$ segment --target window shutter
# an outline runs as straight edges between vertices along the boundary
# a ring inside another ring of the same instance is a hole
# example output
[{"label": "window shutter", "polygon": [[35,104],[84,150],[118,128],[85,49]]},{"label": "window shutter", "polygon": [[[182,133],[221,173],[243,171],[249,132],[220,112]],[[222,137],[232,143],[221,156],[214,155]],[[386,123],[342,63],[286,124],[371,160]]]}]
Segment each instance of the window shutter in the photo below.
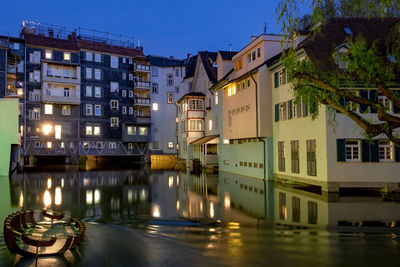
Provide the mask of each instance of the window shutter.
[{"label": "window shutter", "polygon": [[362,162],[370,162],[370,144],[368,140],[361,140],[361,158]]},{"label": "window shutter", "polygon": [[275,104],[275,122],[278,122],[279,120],[279,104]]},{"label": "window shutter", "polygon": [[395,160],[396,162],[400,162],[400,147],[399,147],[395,145],[394,144],[395,156]]},{"label": "window shutter", "polygon": [[275,87],[276,89],[279,85],[279,74],[280,73],[276,72],[274,74],[274,81]]},{"label": "window shutter", "polygon": [[[377,90],[370,90],[370,100],[374,101],[374,102],[378,103],[378,94]],[[378,112],[374,109],[372,107],[370,112],[372,113],[376,113]]]},{"label": "window shutter", "polygon": [[293,117],[292,106],[293,108],[293,101],[291,100],[289,101],[288,102],[288,119],[292,119]]},{"label": "window shutter", "polygon": [[[362,97],[363,98],[368,99],[368,91],[366,90],[361,90],[359,91],[360,97]],[[363,113],[367,111],[368,106],[367,106],[363,104],[361,104],[360,107],[360,112]]]},{"label": "window shutter", "polygon": [[345,139],[337,139],[337,161],[340,162],[344,162],[346,161],[345,148]]},{"label": "window shutter", "polygon": [[379,141],[377,140],[373,140],[373,144],[371,144],[371,162],[379,162]]}]

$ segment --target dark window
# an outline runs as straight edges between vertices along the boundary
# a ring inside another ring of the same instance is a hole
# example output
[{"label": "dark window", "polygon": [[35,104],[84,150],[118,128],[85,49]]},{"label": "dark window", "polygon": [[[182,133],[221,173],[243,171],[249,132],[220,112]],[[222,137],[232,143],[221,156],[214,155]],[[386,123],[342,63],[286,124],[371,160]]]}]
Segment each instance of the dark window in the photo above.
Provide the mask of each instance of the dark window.
[{"label": "dark window", "polygon": [[318,217],[317,208],[317,203],[310,201],[308,201],[308,223],[311,224],[317,224],[317,215]]},{"label": "dark window", "polygon": [[286,194],[280,192],[279,195],[279,218],[282,220],[286,220],[287,216],[286,201]]},{"label": "dark window", "polygon": [[292,216],[293,222],[300,222],[300,198],[296,197],[292,197]]},{"label": "dark window", "polygon": [[307,174],[311,176],[315,176],[317,175],[316,164],[316,140],[307,140]]},{"label": "dark window", "polygon": [[281,171],[285,171],[285,162],[284,147],[284,143],[285,142],[281,141],[279,142],[278,143],[278,170]]},{"label": "dark window", "polygon": [[299,173],[299,141],[297,140],[295,141],[291,141],[291,169],[292,173]]}]

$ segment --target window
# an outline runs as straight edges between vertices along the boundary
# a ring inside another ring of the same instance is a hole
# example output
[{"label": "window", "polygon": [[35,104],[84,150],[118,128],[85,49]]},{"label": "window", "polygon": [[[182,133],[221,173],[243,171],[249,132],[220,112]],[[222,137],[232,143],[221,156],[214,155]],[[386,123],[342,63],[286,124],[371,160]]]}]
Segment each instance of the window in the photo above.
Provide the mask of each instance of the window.
[{"label": "window", "polygon": [[95,53],[95,62],[101,62],[101,54],[99,54]]},{"label": "window", "polygon": [[86,54],[86,61],[92,61],[93,59],[93,53],[89,52],[84,53]]},{"label": "window", "polygon": [[46,147],[49,149],[53,148],[52,147],[52,143],[53,142],[49,141],[46,143]]},{"label": "window", "polygon": [[167,86],[173,86],[173,75],[171,74],[167,74]]},{"label": "window", "polygon": [[97,80],[101,80],[101,70],[99,69],[95,69],[95,79]]},{"label": "window", "polygon": [[287,218],[287,213],[286,198],[286,194],[281,192],[279,192],[279,216],[280,220],[286,220]]},{"label": "window", "polygon": [[154,141],[152,145],[153,150],[154,149],[158,149],[158,141]]},{"label": "window", "polygon": [[175,69],[175,77],[179,77],[179,69]]},{"label": "window", "polygon": [[100,98],[101,96],[101,88],[99,87],[95,87],[95,97]]},{"label": "window", "polygon": [[122,97],[126,97],[126,90],[122,90]]},{"label": "window", "polygon": [[117,145],[116,147],[116,142],[109,142],[109,149],[113,149],[112,150],[116,149]]},{"label": "window", "polygon": [[158,109],[158,103],[157,102],[153,102],[152,105],[152,109],[153,111],[157,111]]},{"label": "window", "polygon": [[52,115],[53,113],[53,105],[51,104],[45,104],[45,111],[44,113],[48,115]]},{"label": "window", "polygon": [[122,73],[122,80],[126,80],[126,73]]},{"label": "window", "polygon": [[147,127],[139,127],[139,135],[147,135]]},{"label": "window", "polygon": [[63,57],[65,61],[70,61],[71,59],[71,53],[67,52],[64,52],[64,57]]},{"label": "window", "polygon": [[111,127],[118,127],[119,125],[119,118],[117,117],[111,117],[110,120]]},{"label": "window", "polygon": [[114,56],[111,56],[111,67],[114,68],[118,68],[118,57]]},{"label": "window", "polygon": [[299,141],[295,140],[297,141],[291,141],[291,169],[292,173],[299,173]]},{"label": "window", "polygon": [[119,108],[119,104],[118,100],[112,100],[110,101],[111,109],[114,110],[118,110]]},{"label": "window", "polygon": [[316,140],[308,140],[306,141],[307,147],[307,174],[311,176],[315,176],[317,175],[316,164]]},{"label": "window", "polygon": [[215,105],[218,105],[218,91],[216,91],[215,94],[215,99],[214,102],[215,100]]},{"label": "window", "polygon": [[274,73],[274,87],[276,88],[287,83],[287,77],[286,70],[284,69],[281,70]]},{"label": "window", "polygon": [[251,63],[251,53],[250,53],[248,54],[247,55],[248,63]]},{"label": "window", "polygon": [[389,99],[380,92],[378,94],[378,102],[383,105],[386,110],[391,111],[392,109],[391,100]]},{"label": "window", "polygon": [[129,90],[129,97],[132,98],[133,98],[134,95],[132,90]]},{"label": "window", "polygon": [[100,126],[94,126],[93,129],[93,134],[96,136],[100,136],[101,130]]},{"label": "window", "polygon": [[152,93],[154,94],[158,94],[158,84],[156,83],[152,83]]},{"label": "window", "polygon": [[122,59],[122,63],[126,64],[124,63],[126,63],[126,58],[124,56]]},{"label": "window", "polygon": [[134,111],[133,107],[129,107],[129,115],[133,115]]},{"label": "window", "polygon": [[204,127],[203,126],[203,120],[199,119],[190,119],[189,122],[189,130],[192,131],[203,131]]},{"label": "window", "polygon": [[31,110],[29,110],[29,119],[32,120],[40,120],[40,108],[34,108]]},{"label": "window", "polygon": [[131,58],[129,58],[129,64],[132,64],[133,63],[133,59]]},{"label": "window", "polygon": [[317,204],[316,202],[308,201],[308,223],[311,224],[317,224]]},{"label": "window", "polygon": [[86,86],[86,96],[88,97],[92,97],[92,91],[93,87],[91,86]]},{"label": "window", "polygon": [[47,59],[51,60],[52,58],[52,50],[45,50],[45,59]]},{"label": "window", "polygon": [[175,88],[175,93],[179,93],[179,87],[177,85]]},{"label": "window", "polygon": [[95,114],[93,115],[97,116],[101,116],[101,105],[95,105]]},{"label": "window", "polygon": [[252,54],[252,60],[253,62],[256,58],[256,51],[253,51]]},{"label": "window", "polygon": [[127,112],[126,106],[122,106],[122,113],[124,116]]},{"label": "window", "polygon": [[391,141],[387,140],[379,140],[379,161],[383,162],[388,161],[393,161],[393,144]]},{"label": "window", "polygon": [[62,115],[63,115],[67,116],[71,114],[71,110],[69,105],[62,105]]},{"label": "window", "polygon": [[278,144],[278,170],[284,172],[285,170],[285,158],[284,143],[283,141],[279,141]]},{"label": "window", "polygon": [[93,133],[93,127],[91,126],[86,126],[86,135],[92,135]]},{"label": "window", "polygon": [[172,104],[173,102],[173,92],[168,92],[167,95],[167,102],[168,104]]},{"label": "window", "polygon": [[36,70],[34,72],[34,77],[33,81],[36,82],[40,82],[40,71]]},{"label": "window", "polygon": [[190,99],[189,102],[189,110],[202,110],[204,109],[203,100],[201,99]]},{"label": "window", "polygon": [[127,129],[127,134],[130,135],[136,135],[136,126],[128,126]]},{"label": "window", "polygon": [[88,116],[91,116],[92,114],[92,104],[86,104],[86,110],[85,108],[86,112],[84,113]]},{"label": "window", "polygon": [[292,197],[292,218],[293,222],[300,222],[300,198],[296,197]]},{"label": "window", "polygon": [[41,52],[39,51],[34,51],[34,52],[30,54],[30,62],[33,63],[39,64],[40,62],[41,56]]},{"label": "window", "polygon": [[92,68],[88,68],[87,66],[86,71],[86,78],[88,79],[92,79]]},{"label": "window", "polygon": [[152,76],[154,77],[158,77],[158,68],[157,67],[153,67],[152,70]]},{"label": "window", "polygon": [[111,82],[110,84],[111,92],[118,92],[119,88],[119,86],[118,82]]},{"label": "window", "polygon": [[359,161],[360,159],[360,141],[358,140],[345,140],[345,147],[346,161]]},{"label": "window", "polygon": [[133,80],[133,74],[129,74],[129,80]]},{"label": "window", "polygon": [[35,89],[35,90],[29,92],[29,101],[35,102],[39,102],[40,100],[40,94],[41,90],[39,90]]},{"label": "window", "polygon": [[172,141],[169,141],[168,144],[168,149],[173,149],[174,146]]},{"label": "window", "polygon": [[257,57],[258,59],[261,55],[261,48],[257,48]]},{"label": "window", "polygon": [[235,62],[235,70],[239,70],[242,69],[242,59],[239,59],[239,60]]},{"label": "window", "polygon": [[339,69],[342,70],[346,69],[347,67],[347,56],[348,48],[345,46],[343,46],[338,49],[337,50],[333,55],[335,60],[337,64]]},{"label": "window", "polygon": [[64,88],[64,92],[63,90],[64,94],[64,97],[70,97],[70,88]]}]

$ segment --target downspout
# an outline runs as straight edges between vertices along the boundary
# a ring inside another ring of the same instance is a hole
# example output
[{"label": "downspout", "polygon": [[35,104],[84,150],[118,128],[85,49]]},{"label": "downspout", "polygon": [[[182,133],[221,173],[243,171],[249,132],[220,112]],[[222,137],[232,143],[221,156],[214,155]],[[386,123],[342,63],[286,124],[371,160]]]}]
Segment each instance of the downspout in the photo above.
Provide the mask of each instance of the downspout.
[{"label": "downspout", "polygon": [[250,76],[255,84],[255,90],[256,110],[256,136],[258,140],[260,140],[263,144],[263,158],[264,168],[263,172],[264,192],[264,209],[266,219],[267,217],[267,196],[266,177],[266,167],[267,169],[266,160],[266,155],[265,140],[264,140],[260,137],[259,136],[259,128],[258,123],[259,125],[258,105],[258,84],[256,80],[254,79],[253,74],[254,73],[250,72]]},{"label": "downspout", "polygon": [[26,143],[27,125],[26,127],[27,118],[26,118],[28,114],[26,113],[27,107],[27,91],[26,72],[27,57],[26,52],[27,52],[26,45],[24,42],[24,93],[23,91],[24,101],[23,112],[24,118],[23,137],[23,156],[24,164],[22,165],[25,165],[26,147]]}]

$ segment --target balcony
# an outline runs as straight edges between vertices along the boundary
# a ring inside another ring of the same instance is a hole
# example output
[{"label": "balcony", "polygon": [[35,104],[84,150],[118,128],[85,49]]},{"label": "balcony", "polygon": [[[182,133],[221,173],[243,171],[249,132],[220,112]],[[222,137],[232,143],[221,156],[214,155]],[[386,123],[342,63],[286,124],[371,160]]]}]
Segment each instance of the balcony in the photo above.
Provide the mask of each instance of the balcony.
[{"label": "balcony", "polygon": [[150,65],[139,64],[135,63],[134,66],[134,72],[142,72],[149,73],[150,71]]},{"label": "balcony", "polygon": [[143,90],[150,90],[150,84],[151,84],[150,82],[136,81],[134,84],[134,89]]},{"label": "balcony", "polygon": [[49,103],[75,104],[80,104],[80,86],[76,86],[76,88],[66,88],[55,86],[48,86],[47,83],[43,83],[42,98],[42,102]]},{"label": "balcony", "polygon": [[23,98],[23,89],[21,86],[20,88],[15,85],[11,84],[8,84],[6,91],[5,97],[10,98]]},{"label": "balcony", "polygon": [[135,103],[136,105],[140,105],[149,106],[150,104],[150,98],[145,98],[135,97]]},{"label": "balcony", "polygon": [[7,73],[12,74],[16,74],[17,72],[17,67],[14,65],[8,65],[7,68]]},{"label": "balcony", "polygon": [[79,66],[75,67],[68,66],[50,65],[48,63],[44,62],[42,67],[43,75],[43,81],[45,82],[60,83],[72,84],[76,85],[81,83],[80,78],[80,68]]}]

